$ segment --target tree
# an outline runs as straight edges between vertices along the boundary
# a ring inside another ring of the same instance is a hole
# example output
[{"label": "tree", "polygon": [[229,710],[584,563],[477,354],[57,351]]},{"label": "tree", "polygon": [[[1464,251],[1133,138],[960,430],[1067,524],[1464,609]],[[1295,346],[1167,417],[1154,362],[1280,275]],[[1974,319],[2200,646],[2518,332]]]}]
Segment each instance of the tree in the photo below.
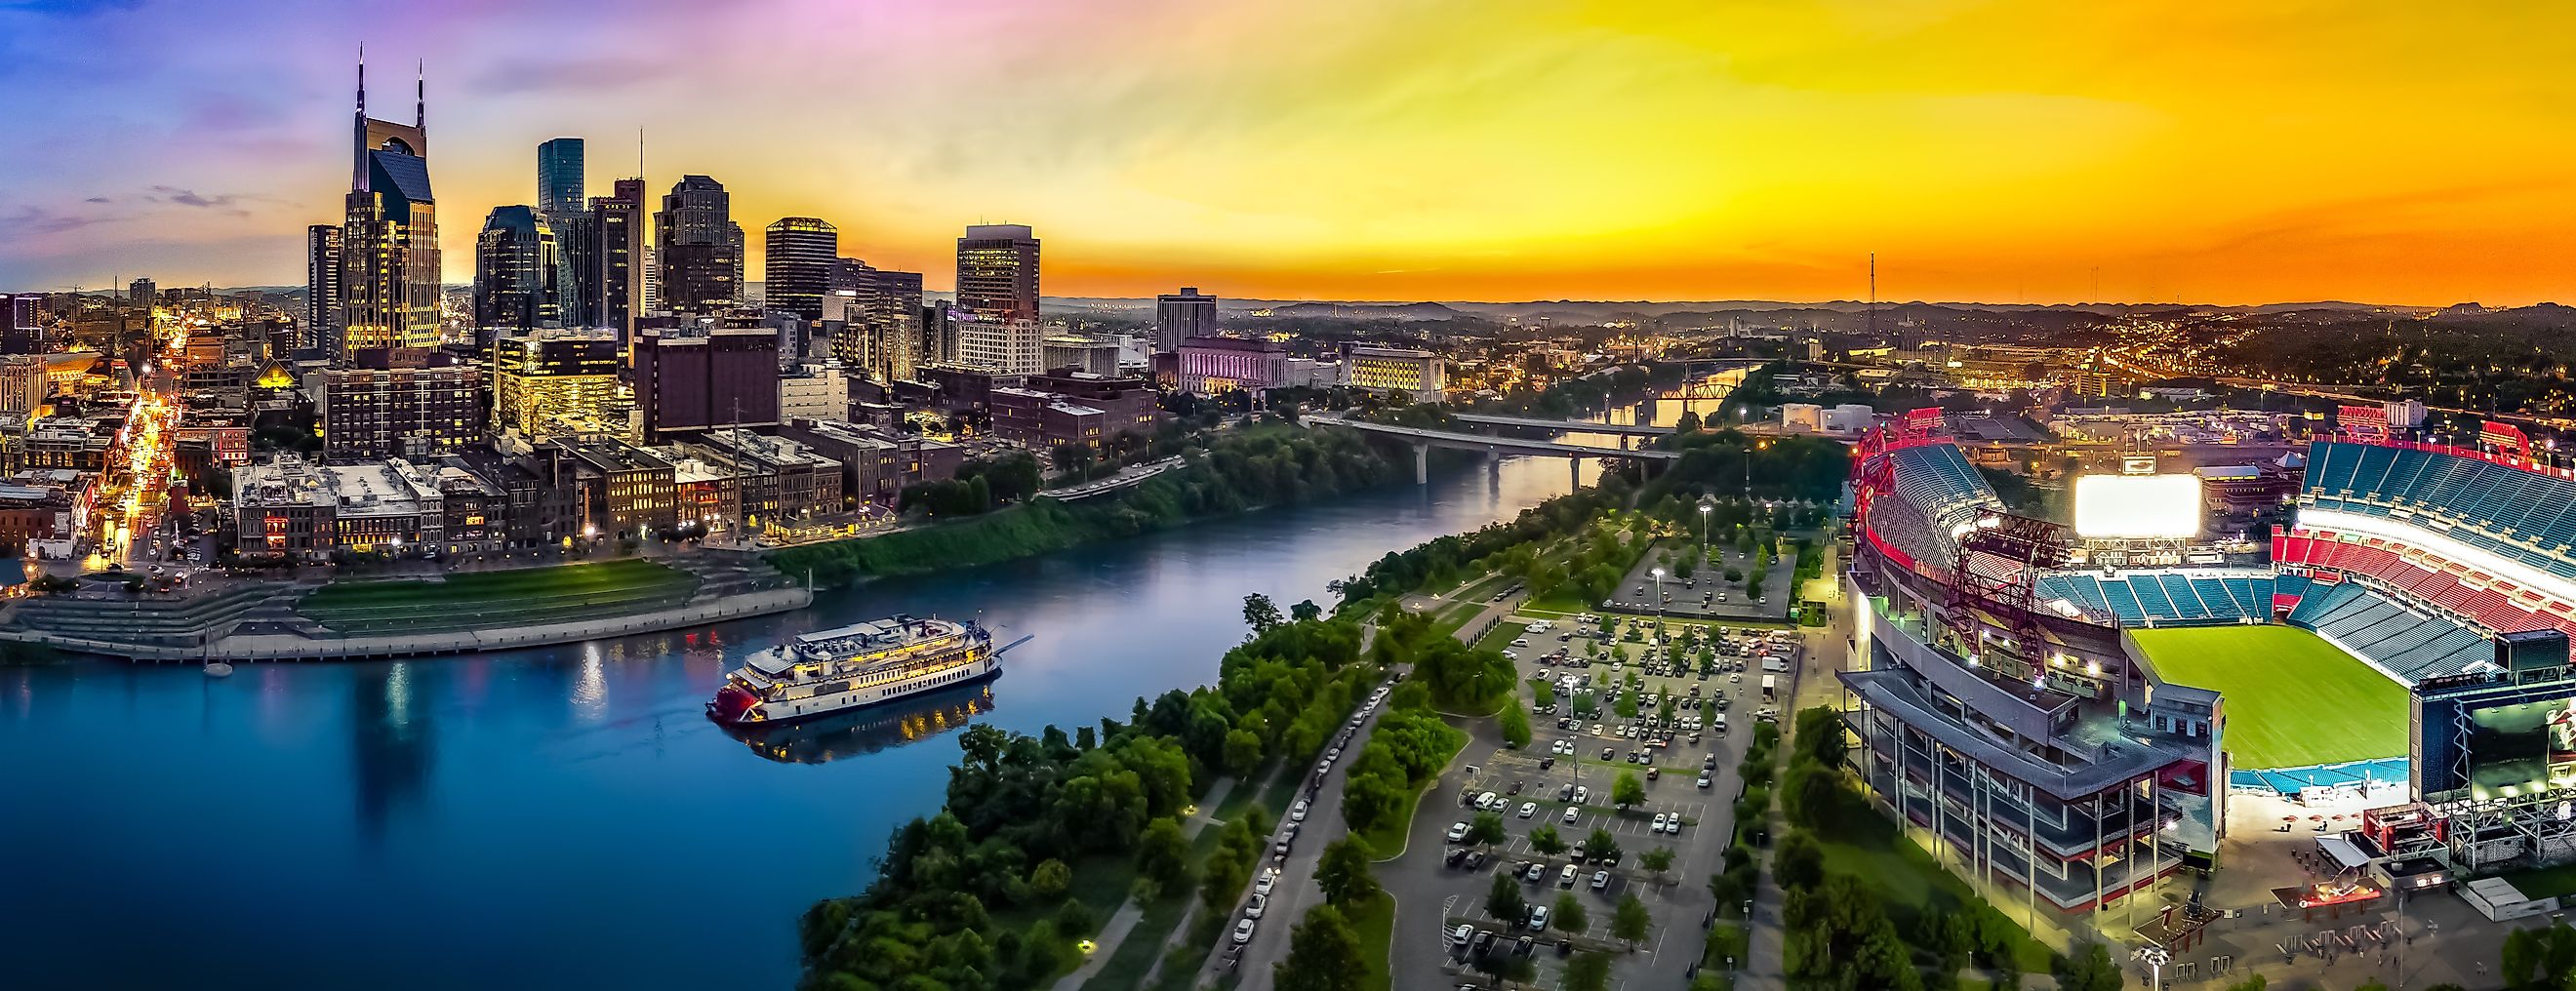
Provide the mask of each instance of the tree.
[{"label": "tree", "polygon": [[1258,593],[1244,596],[1242,615],[1255,637],[1265,633],[1283,624],[1283,617],[1279,610],[1268,596]]},{"label": "tree", "polygon": [[1525,747],[1529,744],[1532,734],[1527,714],[1516,704],[1507,704],[1502,710],[1499,720],[1499,728],[1508,747],[1515,748]]},{"label": "tree", "polygon": [[1059,859],[1049,858],[1040,862],[1031,872],[1029,883],[1032,894],[1042,901],[1050,902],[1062,897],[1069,887],[1071,876],[1068,866]]},{"label": "tree", "polygon": [[1247,778],[1258,769],[1264,756],[1261,738],[1248,729],[1237,727],[1228,731],[1224,739],[1223,750],[1224,765],[1228,774],[1239,779]]},{"label": "tree", "polygon": [[2120,991],[2124,984],[2125,975],[2121,967],[2113,961],[2106,947],[2099,942],[2086,944],[2061,959],[2055,974],[2061,991]]},{"label": "tree", "polygon": [[1322,608],[1311,599],[1306,599],[1294,604],[1290,609],[1290,616],[1293,621],[1299,623],[1309,623],[1319,621],[1322,616]]},{"label": "tree", "polygon": [[1516,922],[1525,916],[1527,907],[1521,891],[1521,886],[1509,873],[1499,872],[1493,876],[1485,906],[1488,913],[1498,919]]},{"label": "tree", "polygon": [[1564,931],[1575,934],[1585,934],[1589,928],[1588,911],[1582,900],[1572,891],[1560,893],[1555,905],[1551,925]]},{"label": "tree", "polygon": [[1554,825],[1542,825],[1532,830],[1528,837],[1532,848],[1544,855],[1554,856],[1564,852],[1569,847]]},{"label": "tree", "polygon": [[1187,866],[1190,845],[1176,820],[1167,817],[1154,819],[1144,830],[1138,841],[1137,863],[1139,872],[1167,887],[1176,886],[1186,880]]},{"label": "tree", "polygon": [[1274,967],[1274,986],[1285,991],[1358,991],[1365,983],[1368,965],[1362,955],[1358,939],[1341,912],[1328,903],[1311,909],[1292,933],[1289,954]]},{"label": "tree", "polygon": [[1563,991],[1607,991],[1610,971],[1610,961],[1606,954],[1595,951],[1587,951],[1577,954],[1570,960],[1565,971],[1562,985]]},{"label": "tree", "polygon": [[1614,780],[1612,792],[1613,803],[1623,808],[1642,804],[1646,799],[1643,781],[1633,772],[1622,770]]},{"label": "tree", "polygon": [[1466,843],[1482,845],[1492,845],[1504,842],[1507,836],[1503,822],[1499,814],[1495,812],[1479,812],[1471,821],[1466,838]]},{"label": "tree", "polygon": [[1584,842],[1583,847],[1587,861],[1599,863],[1603,867],[1614,866],[1622,855],[1622,849],[1611,834],[1606,829],[1596,828]]},{"label": "tree", "polygon": [[1346,907],[1374,898],[1381,890],[1371,871],[1372,852],[1365,840],[1356,835],[1347,835],[1327,845],[1320,856],[1314,877],[1330,905]]},{"label": "tree", "polygon": [[1640,865],[1652,872],[1660,874],[1669,869],[1676,855],[1674,850],[1667,847],[1658,847],[1641,853],[1639,859]]},{"label": "tree", "polygon": [[1781,842],[1775,854],[1773,866],[1780,885],[1786,889],[1809,889],[1822,881],[1824,874],[1822,847],[1812,834],[1802,830],[1793,832]]},{"label": "tree", "polygon": [[1646,907],[1634,894],[1624,895],[1615,909],[1611,925],[1611,932],[1613,936],[1629,944],[1631,948],[1646,938],[1651,924],[1651,915]]}]

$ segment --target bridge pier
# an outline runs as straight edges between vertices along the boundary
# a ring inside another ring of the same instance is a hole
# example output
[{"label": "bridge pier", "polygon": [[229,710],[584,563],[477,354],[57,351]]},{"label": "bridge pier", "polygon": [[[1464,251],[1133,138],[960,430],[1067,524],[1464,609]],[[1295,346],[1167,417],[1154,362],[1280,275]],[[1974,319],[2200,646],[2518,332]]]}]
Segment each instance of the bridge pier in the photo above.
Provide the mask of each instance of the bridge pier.
[{"label": "bridge pier", "polygon": [[1622,433],[1617,436],[1621,451],[1630,449],[1630,435]]},{"label": "bridge pier", "polygon": [[1488,482],[1490,487],[1498,490],[1500,483],[1500,464],[1502,455],[1495,451],[1489,449],[1485,452],[1484,461],[1487,471]]},{"label": "bridge pier", "polygon": [[1570,491],[1578,491],[1582,488],[1580,468],[1582,458],[1577,456],[1568,458],[1570,469],[1570,480],[1571,484]]},{"label": "bridge pier", "polygon": [[1425,443],[1417,443],[1413,446],[1415,457],[1414,461],[1416,485],[1426,485],[1428,480],[1427,459],[1429,444]]}]

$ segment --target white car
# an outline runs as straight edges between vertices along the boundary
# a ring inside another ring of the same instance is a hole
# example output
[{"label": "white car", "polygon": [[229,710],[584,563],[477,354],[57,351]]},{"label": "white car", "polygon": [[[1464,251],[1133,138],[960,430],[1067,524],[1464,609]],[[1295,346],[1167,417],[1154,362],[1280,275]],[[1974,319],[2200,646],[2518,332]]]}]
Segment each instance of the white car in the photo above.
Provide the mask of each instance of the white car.
[{"label": "white car", "polygon": [[1265,867],[1254,883],[1254,893],[1258,896],[1268,896],[1273,890],[1276,883],[1277,873],[1275,868]]},{"label": "white car", "polygon": [[1259,919],[1266,909],[1268,895],[1255,893],[1251,898],[1247,905],[1245,912],[1246,919]]},{"label": "white car", "polygon": [[1530,644],[1527,638],[1523,637],[1514,639],[1510,642],[1510,646],[1515,647],[1528,647]]},{"label": "white car", "polygon": [[1528,927],[1533,931],[1542,931],[1546,929],[1550,911],[1547,906],[1542,905],[1534,907],[1531,911],[1528,922]]},{"label": "white car", "polygon": [[1659,834],[1664,832],[1668,816],[1666,813],[1657,813],[1653,819],[1650,828],[1650,832]]},{"label": "white car", "polygon": [[1256,925],[1255,919],[1248,917],[1240,920],[1234,930],[1232,941],[1238,945],[1248,943],[1252,936]]},{"label": "white car", "polygon": [[1475,803],[1475,807],[1480,810],[1492,810],[1500,807],[1503,803],[1502,799],[1494,792],[1488,791],[1480,794]]},{"label": "white car", "polygon": [[1300,799],[1292,808],[1290,816],[1292,822],[1303,823],[1307,816],[1309,805],[1307,801]]},{"label": "white car", "polygon": [[1562,817],[1562,821],[1567,824],[1572,824],[1577,821],[1578,811],[1578,806],[1570,806],[1565,809]]},{"label": "white car", "polygon": [[1597,870],[1592,875],[1590,886],[1593,890],[1601,890],[1607,887],[1609,880],[1609,876],[1606,870]]},{"label": "white car", "polygon": [[1459,843],[1464,841],[1469,830],[1467,822],[1460,821],[1453,824],[1446,834],[1447,841],[1451,843]]},{"label": "white car", "polygon": [[1536,806],[1534,802],[1523,802],[1519,809],[1518,817],[1524,819],[1528,819],[1532,818],[1536,810]]},{"label": "white car", "polygon": [[1589,792],[1587,786],[1577,786],[1574,793],[1573,802],[1578,805],[1587,804]]}]

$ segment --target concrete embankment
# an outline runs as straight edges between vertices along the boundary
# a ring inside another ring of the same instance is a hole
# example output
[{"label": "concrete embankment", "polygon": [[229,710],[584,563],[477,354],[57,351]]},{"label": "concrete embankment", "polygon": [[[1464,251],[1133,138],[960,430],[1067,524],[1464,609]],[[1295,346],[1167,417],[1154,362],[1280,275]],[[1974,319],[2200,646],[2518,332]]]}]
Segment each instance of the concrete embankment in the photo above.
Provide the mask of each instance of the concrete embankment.
[{"label": "concrete embankment", "polygon": [[49,646],[60,650],[144,662],[194,662],[211,659],[232,662],[363,660],[455,654],[556,645],[619,636],[669,631],[703,624],[792,611],[811,604],[812,592],[799,586],[738,592],[660,612],[493,629],[382,636],[310,637],[292,634],[231,634],[217,637],[202,647],[144,644],[26,629],[0,631],[0,639]]}]

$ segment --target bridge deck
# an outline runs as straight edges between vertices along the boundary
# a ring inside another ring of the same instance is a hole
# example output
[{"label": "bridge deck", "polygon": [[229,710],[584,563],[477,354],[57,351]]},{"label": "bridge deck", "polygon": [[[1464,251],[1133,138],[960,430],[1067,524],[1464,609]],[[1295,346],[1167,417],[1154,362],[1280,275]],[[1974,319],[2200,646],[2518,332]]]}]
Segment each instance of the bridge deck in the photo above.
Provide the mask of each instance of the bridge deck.
[{"label": "bridge deck", "polygon": [[1676,452],[1651,449],[1628,449],[1551,441],[1500,437],[1388,425],[1362,421],[1310,415],[1311,420],[1344,426],[1363,431],[1413,439],[1437,446],[1497,453],[1574,457],[1629,458],[1664,461],[1675,460],[1680,456]]},{"label": "bridge deck", "polygon": [[1676,432],[1675,428],[1666,426],[1610,424],[1571,420],[1541,419],[1487,414],[1462,414],[1453,414],[1452,419],[1463,423],[1580,432],[1653,436],[1669,435]]}]

